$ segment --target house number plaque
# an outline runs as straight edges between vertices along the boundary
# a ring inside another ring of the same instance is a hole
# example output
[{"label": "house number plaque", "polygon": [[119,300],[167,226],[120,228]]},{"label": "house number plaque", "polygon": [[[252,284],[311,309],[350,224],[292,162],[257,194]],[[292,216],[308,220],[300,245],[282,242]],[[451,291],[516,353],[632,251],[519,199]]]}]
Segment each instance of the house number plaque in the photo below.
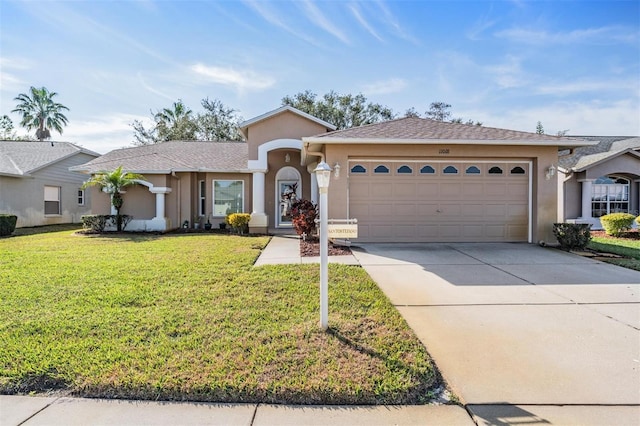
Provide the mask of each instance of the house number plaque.
[{"label": "house number plaque", "polygon": [[441,155],[446,155],[450,154],[450,149],[448,148],[442,148],[444,149],[439,149],[438,153]]}]

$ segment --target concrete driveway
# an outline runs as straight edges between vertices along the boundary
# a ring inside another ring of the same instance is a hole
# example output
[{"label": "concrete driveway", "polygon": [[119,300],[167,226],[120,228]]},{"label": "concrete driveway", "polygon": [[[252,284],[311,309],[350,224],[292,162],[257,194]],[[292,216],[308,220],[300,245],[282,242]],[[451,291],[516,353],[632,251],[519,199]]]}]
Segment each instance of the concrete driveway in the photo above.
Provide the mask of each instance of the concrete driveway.
[{"label": "concrete driveway", "polygon": [[398,309],[425,345],[451,387],[467,406],[479,424],[543,423],[564,424],[640,424],[640,273],[556,250],[527,244],[496,243],[492,244],[362,244],[354,249],[354,255]]}]

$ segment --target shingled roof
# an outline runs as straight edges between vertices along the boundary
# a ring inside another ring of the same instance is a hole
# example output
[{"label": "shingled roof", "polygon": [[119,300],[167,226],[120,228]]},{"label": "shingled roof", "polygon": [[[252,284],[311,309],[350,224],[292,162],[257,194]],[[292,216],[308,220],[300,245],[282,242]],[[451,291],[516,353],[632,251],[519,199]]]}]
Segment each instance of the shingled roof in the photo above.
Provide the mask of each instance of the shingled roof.
[{"label": "shingled roof", "polygon": [[580,139],[598,142],[594,145],[577,148],[572,155],[564,156],[559,159],[559,166],[565,170],[580,171],[600,162],[627,152],[639,151],[636,155],[640,155],[640,137],[619,137],[581,136]]},{"label": "shingled roof", "polygon": [[322,144],[322,140],[352,139],[371,140],[417,140],[421,141],[432,140],[501,141],[520,141],[524,140],[535,141],[550,141],[554,142],[567,141],[577,142],[575,139],[504,129],[438,121],[430,119],[414,117],[407,117],[388,121],[325,133],[309,138]]},{"label": "shingled roof", "polygon": [[97,157],[101,155],[68,142],[58,142],[52,143],[48,141],[0,141],[0,175],[23,177],[29,176],[34,172],[47,166],[79,153],[83,153]]},{"label": "shingled roof", "polygon": [[72,170],[90,173],[110,171],[120,166],[127,172],[168,174],[172,172],[189,171],[232,172],[247,172],[248,148],[245,142],[170,141],[156,144],[115,150],[85,164],[72,168]]}]

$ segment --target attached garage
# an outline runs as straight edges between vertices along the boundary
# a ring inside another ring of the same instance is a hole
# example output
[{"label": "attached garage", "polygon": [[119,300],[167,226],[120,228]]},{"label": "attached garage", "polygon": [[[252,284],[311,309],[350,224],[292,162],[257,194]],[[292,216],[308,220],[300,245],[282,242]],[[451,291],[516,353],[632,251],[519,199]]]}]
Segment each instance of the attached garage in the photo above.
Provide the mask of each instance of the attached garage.
[{"label": "attached garage", "polygon": [[513,160],[475,161],[466,160],[410,159],[396,159],[386,160],[364,159],[349,160],[349,215],[359,220],[359,241],[392,242],[526,242],[530,240],[530,162]]},{"label": "attached garage", "polygon": [[554,242],[553,223],[558,222],[557,207],[558,182],[555,174],[559,150],[585,145],[585,141],[561,137],[457,123],[448,123],[414,117],[405,118],[326,133],[303,139],[303,162],[311,173],[318,161],[323,160],[335,170],[328,192],[329,219],[358,219],[358,242]]}]

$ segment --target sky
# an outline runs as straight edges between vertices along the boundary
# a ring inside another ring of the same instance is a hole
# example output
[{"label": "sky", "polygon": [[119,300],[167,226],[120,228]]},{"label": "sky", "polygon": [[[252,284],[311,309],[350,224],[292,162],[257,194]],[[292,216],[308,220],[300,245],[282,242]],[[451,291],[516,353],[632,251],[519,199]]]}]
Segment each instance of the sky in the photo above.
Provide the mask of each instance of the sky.
[{"label": "sky", "polygon": [[35,86],[59,93],[55,99],[70,109],[65,114],[70,121],[62,135],[53,132],[53,140],[68,141],[100,153],[133,145],[133,120],[149,123],[152,113],[181,100],[195,112],[201,111],[201,99],[218,99],[247,120],[282,106],[282,97],[309,90],[321,96],[331,90],[344,94],[364,94],[368,101],[388,106],[399,116],[412,107],[423,114],[435,100],[450,103],[453,116],[482,122],[485,126],[535,132],[538,120],[549,135],[565,130],[572,135],[640,136],[640,0],[576,1],[474,1],[470,0],[376,1],[198,1],[156,0],[22,1],[0,0],[0,115],[8,114],[20,135],[28,133],[19,127],[20,115],[10,112],[18,104],[13,98]]}]

